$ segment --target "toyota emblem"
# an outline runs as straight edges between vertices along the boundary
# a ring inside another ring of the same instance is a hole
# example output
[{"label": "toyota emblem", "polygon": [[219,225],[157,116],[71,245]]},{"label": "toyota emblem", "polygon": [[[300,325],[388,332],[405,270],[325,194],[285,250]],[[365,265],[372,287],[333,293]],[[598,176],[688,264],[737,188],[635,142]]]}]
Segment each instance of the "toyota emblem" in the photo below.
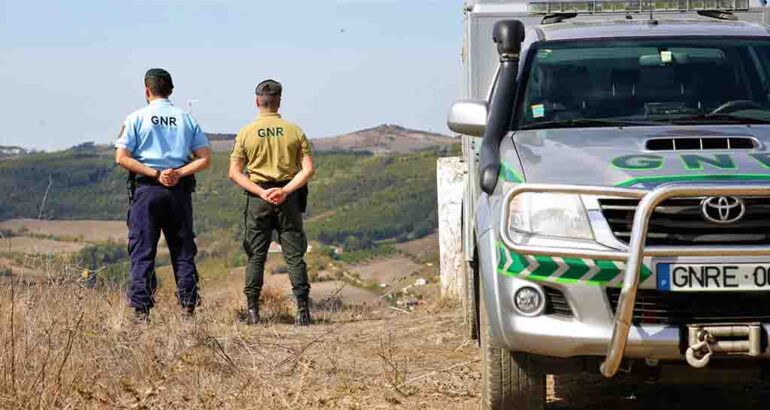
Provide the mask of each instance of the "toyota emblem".
[{"label": "toyota emblem", "polygon": [[709,221],[720,224],[730,224],[740,221],[744,216],[746,212],[746,206],[744,200],[740,198],[723,196],[721,197],[711,197],[707,198],[702,201],[702,213],[704,218]]}]

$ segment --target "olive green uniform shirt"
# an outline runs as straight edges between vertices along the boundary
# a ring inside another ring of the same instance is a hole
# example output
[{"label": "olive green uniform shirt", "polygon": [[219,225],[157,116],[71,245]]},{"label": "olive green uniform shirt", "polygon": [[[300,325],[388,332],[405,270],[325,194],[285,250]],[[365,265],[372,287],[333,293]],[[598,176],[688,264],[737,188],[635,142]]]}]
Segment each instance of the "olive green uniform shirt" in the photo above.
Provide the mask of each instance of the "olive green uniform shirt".
[{"label": "olive green uniform shirt", "polygon": [[246,164],[246,170],[251,180],[256,183],[289,181],[300,172],[302,158],[312,155],[310,144],[303,130],[297,126],[281,118],[278,113],[272,114],[261,114],[255,121],[241,129],[237,135],[231,158],[242,159]]}]

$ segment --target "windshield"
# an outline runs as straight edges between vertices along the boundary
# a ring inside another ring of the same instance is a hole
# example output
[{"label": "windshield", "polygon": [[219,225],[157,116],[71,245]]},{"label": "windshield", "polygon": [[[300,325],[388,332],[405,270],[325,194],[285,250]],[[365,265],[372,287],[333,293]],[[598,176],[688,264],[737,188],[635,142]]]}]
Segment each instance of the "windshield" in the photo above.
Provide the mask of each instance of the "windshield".
[{"label": "windshield", "polygon": [[770,41],[738,38],[724,39],[679,40],[663,38],[610,41],[591,41],[544,43],[536,48],[525,77],[523,103],[519,107],[518,128],[525,129],[570,127],[641,125],[665,123],[770,123],[769,81],[770,75]]}]

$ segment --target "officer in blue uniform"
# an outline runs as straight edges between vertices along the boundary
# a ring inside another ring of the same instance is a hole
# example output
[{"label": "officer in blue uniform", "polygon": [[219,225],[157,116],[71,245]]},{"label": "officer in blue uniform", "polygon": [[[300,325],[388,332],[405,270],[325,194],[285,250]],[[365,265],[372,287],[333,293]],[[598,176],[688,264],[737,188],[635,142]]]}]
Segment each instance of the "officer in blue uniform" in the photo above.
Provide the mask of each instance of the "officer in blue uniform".
[{"label": "officer in blue uniform", "polygon": [[195,183],[193,175],[209,166],[211,153],[207,139],[197,122],[187,113],[173,105],[168,98],[173,90],[172,78],[165,69],[150,69],[145,76],[145,94],[148,105],[129,115],[125,121],[119,138],[116,142],[116,163],[127,170],[132,177],[131,201],[128,218],[129,236],[130,280],[128,295],[129,305],[135,309],[137,321],[148,322],[150,309],[154,306],[154,295],[157,284],[155,273],[155,261],[160,233],[164,234],[169,250],[177,287],[177,297],[185,316],[192,317],[198,302],[198,275],[195,263],[197,248],[194,240],[192,199]]}]

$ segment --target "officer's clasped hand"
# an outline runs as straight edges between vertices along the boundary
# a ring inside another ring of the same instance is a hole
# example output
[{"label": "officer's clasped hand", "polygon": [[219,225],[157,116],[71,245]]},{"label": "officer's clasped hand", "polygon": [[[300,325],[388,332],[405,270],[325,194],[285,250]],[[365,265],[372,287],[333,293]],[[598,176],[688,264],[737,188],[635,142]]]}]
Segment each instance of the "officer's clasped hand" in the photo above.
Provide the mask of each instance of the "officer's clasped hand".
[{"label": "officer's clasped hand", "polygon": [[286,192],[281,188],[276,189],[278,190],[273,191],[270,195],[271,203],[272,201],[275,205],[279,205],[284,202],[287,196]]},{"label": "officer's clasped hand", "polygon": [[178,172],[174,169],[167,169],[162,171],[158,179],[160,183],[164,186],[169,187],[175,187],[178,183],[180,178]]},{"label": "officer's clasped hand", "polygon": [[281,188],[273,188],[264,190],[260,197],[264,200],[274,205],[279,205],[285,201],[287,195],[285,191]]}]

